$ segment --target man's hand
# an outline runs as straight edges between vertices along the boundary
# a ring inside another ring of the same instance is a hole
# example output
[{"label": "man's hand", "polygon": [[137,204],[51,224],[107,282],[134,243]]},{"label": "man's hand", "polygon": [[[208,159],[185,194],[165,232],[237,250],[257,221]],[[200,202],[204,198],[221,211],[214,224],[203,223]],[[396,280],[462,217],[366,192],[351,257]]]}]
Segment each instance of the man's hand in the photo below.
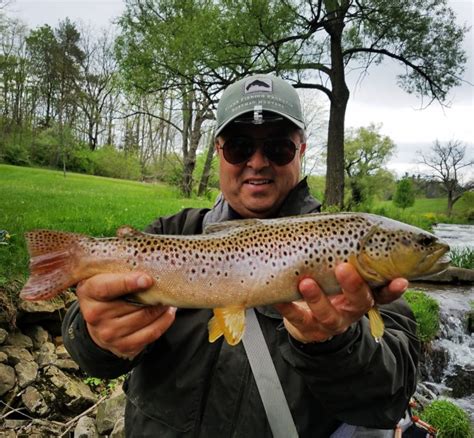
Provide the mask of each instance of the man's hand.
[{"label": "man's hand", "polygon": [[[277,310],[283,315],[285,327],[292,337],[303,343],[316,342],[322,342],[334,336],[345,332],[352,324],[360,319],[374,304],[374,297],[371,290],[352,265],[346,263],[336,266],[335,272],[343,293],[327,297],[312,278],[305,278],[299,284],[299,289],[305,301],[276,305]],[[376,302],[381,303],[388,303],[400,297],[408,286],[407,280],[400,278],[394,280],[377,294]]]},{"label": "man's hand", "polygon": [[83,317],[86,322],[89,333],[94,342],[100,347],[110,351],[119,357],[132,359],[137,355],[150,343],[156,340],[170,327],[174,320],[176,308],[159,305],[155,306],[139,307],[125,301],[120,297],[127,294],[147,289],[153,285],[153,279],[147,274],[135,272],[123,274],[100,274],[82,282],[78,286],[76,292]]}]

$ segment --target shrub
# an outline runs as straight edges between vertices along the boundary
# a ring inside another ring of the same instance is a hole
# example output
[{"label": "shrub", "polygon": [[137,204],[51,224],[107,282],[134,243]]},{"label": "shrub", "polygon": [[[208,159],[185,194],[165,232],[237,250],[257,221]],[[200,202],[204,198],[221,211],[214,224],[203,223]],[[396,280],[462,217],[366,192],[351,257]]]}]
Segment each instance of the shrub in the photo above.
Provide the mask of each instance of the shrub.
[{"label": "shrub", "polygon": [[446,400],[435,400],[423,410],[420,416],[422,420],[423,420],[430,424],[437,429],[437,438],[472,438],[474,434],[468,415],[461,409],[452,403]]},{"label": "shrub", "polygon": [[130,153],[127,154],[114,148],[113,146],[105,146],[100,149],[95,151],[90,157],[93,161],[94,174],[101,176],[136,180],[140,179],[141,173],[141,167],[137,156]]},{"label": "shrub", "polygon": [[418,324],[417,331],[419,339],[423,342],[429,342],[435,337],[439,329],[439,305],[436,300],[433,299],[423,292],[412,290],[408,290],[404,295],[404,296],[415,316]]},{"label": "shrub", "polygon": [[393,203],[398,207],[404,209],[413,206],[415,201],[415,193],[412,182],[409,178],[404,178],[397,182],[396,191],[393,197]]},{"label": "shrub", "polygon": [[0,161],[9,164],[22,166],[26,166],[30,165],[30,159],[28,151],[26,147],[16,143],[11,144],[6,144],[1,148],[0,153]]}]

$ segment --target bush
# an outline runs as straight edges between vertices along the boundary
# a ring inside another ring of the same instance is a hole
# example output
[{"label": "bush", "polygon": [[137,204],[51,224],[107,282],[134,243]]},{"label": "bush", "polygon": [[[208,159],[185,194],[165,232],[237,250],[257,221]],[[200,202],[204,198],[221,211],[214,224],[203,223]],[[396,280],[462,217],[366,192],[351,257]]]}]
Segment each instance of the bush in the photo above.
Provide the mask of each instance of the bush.
[{"label": "bush", "polygon": [[437,429],[437,438],[472,438],[474,434],[468,415],[461,409],[452,403],[446,400],[435,400],[423,410],[420,416],[423,421],[425,421]]},{"label": "bush", "polygon": [[16,143],[11,144],[5,144],[0,150],[0,161],[9,164],[22,166],[26,166],[30,165],[30,159],[28,151],[26,147]]},{"label": "bush", "polygon": [[92,163],[88,163],[93,167],[95,175],[116,178],[136,180],[140,179],[141,173],[141,167],[137,156],[131,153],[127,154],[114,148],[113,146],[106,146],[93,152],[87,159],[92,159]]},{"label": "bush", "polygon": [[419,339],[423,342],[430,342],[437,335],[439,328],[439,306],[438,302],[421,291],[409,290],[403,294],[415,316],[418,324],[417,331]]}]

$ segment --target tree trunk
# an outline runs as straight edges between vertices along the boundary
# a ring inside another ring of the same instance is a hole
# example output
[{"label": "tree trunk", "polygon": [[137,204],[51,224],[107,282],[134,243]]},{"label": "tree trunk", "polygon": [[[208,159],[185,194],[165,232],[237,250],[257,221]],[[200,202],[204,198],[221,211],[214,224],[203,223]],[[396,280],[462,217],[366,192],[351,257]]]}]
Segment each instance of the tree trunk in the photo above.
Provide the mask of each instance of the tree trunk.
[{"label": "tree trunk", "polygon": [[215,150],[214,139],[212,132],[209,137],[208,144],[208,148],[205,162],[198,189],[198,196],[202,196],[206,193],[211,172],[212,166],[212,162]]},{"label": "tree trunk", "polygon": [[189,155],[189,149],[188,145],[190,142],[190,136],[192,120],[192,99],[188,96],[183,96],[183,104],[182,108],[183,116],[182,150],[183,156],[183,173],[181,187],[184,197],[191,197],[192,185],[192,170],[194,167],[194,163],[192,159]]},{"label": "tree trunk", "polygon": [[327,164],[325,199],[325,206],[336,206],[341,209],[343,208],[344,196],[344,140],[345,114],[349,97],[349,91],[345,81],[343,56],[342,53],[342,34],[344,26],[344,12],[339,10],[332,14],[334,19],[328,21],[325,27],[331,38],[331,72],[330,76],[332,88],[332,94],[330,106],[330,113],[328,129]]}]

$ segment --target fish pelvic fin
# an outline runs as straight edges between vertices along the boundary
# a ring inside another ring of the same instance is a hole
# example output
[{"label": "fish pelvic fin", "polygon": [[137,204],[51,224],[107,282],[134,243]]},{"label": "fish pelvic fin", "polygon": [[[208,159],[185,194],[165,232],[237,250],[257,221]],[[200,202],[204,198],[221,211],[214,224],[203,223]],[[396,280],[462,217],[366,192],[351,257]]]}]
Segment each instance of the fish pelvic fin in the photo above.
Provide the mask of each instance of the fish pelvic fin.
[{"label": "fish pelvic fin", "polygon": [[208,322],[209,338],[209,342],[214,342],[223,335],[225,338],[227,343],[232,346],[237,345],[241,340],[245,330],[245,308],[241,306],[230,306],[232,307],[218,308],[214,308],[214,317]]},{"label": "fish pelvic fin", "polygon": [[34,301],[50,299],[77,282],[72,273],[72,269],[76,251],[74,251],[75,244],[77,240],[84,237],[80,234],[42,230],[25,233],[29,253],[31,257],[30,262],[30,277],[20,293],[20,297],[25,300]]},{"label": "fish pelvic fin", "polygon": [[377,307],[374,307],[369,310],[368,314],[370,330],[372,335],[377,342],[381,339],[384,333],[384,322],[379,311]]}]

